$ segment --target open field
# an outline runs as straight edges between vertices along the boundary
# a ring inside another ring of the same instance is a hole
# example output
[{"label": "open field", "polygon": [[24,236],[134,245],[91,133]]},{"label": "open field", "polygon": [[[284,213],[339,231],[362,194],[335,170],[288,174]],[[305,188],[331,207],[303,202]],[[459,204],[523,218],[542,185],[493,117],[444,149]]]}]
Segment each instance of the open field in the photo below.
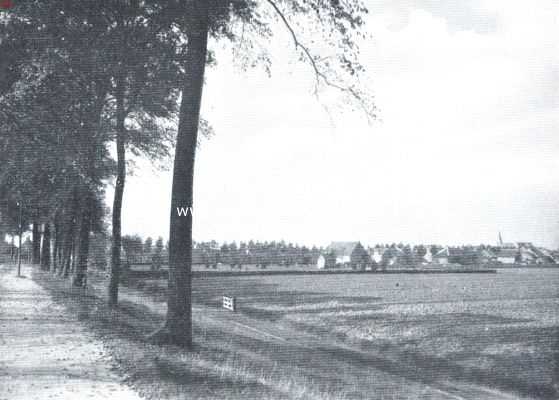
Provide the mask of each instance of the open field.
[{"label": "open field", "polygon": [[[341,362],[379,370],[413,380],[458,383],[465,385],[477,385],[534,398],[556,398],[554,387],[559,356],[559,269],[502,269],[497,274],[385,275],[221,277],[194,279],[194,302],[210,309],[218,309],[223,294],[238,297],[239,312],[235,315],[226,315],[232,322],[255,328],[265,340],[268,333],[289,341],[298,341],[300,334],[317,345],[332,346],[330,359],[319,361],[331,363],[333,370]],[[150,281],[137,284],[157,299],[164,300],[164,281]],[[337,349],[338,345],[358,349],[362,357],[348,351]],[[308,373],[312,374],[313,363],[309,360]],[[271,358],[282,357],[274,353]]]},{"label": "open field", "polygon": [[[379,267],[372,269],[353,269],[347,266],[343,267],[323,269],[319,269],[314,265],[302,265],[298,266],[294,265],[287,266],[275,265],[271,265],[264,269],[252,264],[243,265],[241,269],[237,267],[233,268],[228,265],[221,264],[213,268],[207,268],[202,265],[192,265],[192,273],[193,277],[240,276],[279,275],[295,275],[299,274],[318,275],[353,274],[375,274],[426,273],[492,273],[496,272],[496,266],[484,265],[480,266],[472,265],[465,266],[456,264],[440,265],[434,264],[410,266],[392,266],[388,268],[383,268]],[[167,278],[168,266],[164,265],[158,269],[152,268],[151,264],[131,264],[129,269],[125,269],[125,274],[127,278],[138,279],[152,279]]]},{"label": "open field", "polygon": [[[148,399],[477,399],[557,399],[559,316],[559,269],[506,269],[494,274],[420,274],[224,277],[194,278],[194,315],[196,348],[192,353],[173,347],[160,347],[147,344],[143,338],[162,323],[165,310],[165,280],[131,281],[121,290],[121,308],[116,312],[104,307],[105,283],[101,274],[92,274],[88,293],[78,293],[58,278],[36,270],[35,278],[104,340],[126,381]],[[221,309],[220,302],[223,294],[237,296],[239,307],[237,314]]]}]

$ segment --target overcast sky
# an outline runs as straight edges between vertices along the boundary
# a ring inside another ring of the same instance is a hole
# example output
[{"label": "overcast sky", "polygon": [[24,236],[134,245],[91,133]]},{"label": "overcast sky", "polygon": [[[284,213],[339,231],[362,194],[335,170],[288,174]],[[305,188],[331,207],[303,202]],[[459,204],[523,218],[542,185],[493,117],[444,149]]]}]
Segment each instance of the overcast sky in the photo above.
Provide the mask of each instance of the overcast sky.
[{"label": "overcast sky", "polygon": [[[368,29],[373,37],[363,45],[363,58],[380,113],[380,119],[369,126],[360,114],[327,112],[311,93],[312,75],[308,67],[298,64],[289,43],[280,37],[269,46],[274,59],[271,78],[259,70],[240,72],[225,51],[217,66],[209,70],[202,112],[213,126],[217,135],[203,142],[196,160],[194,219],[194,235],[196,240],[282,240],[323,246],[333,240],[359,240],[366,244],[393,242],[459,244],[496,243],[499,231],[505,241],[529,241],[549,247],[559,247],[559,7],[555,1],[445,1],[369,0]],[[144,165],[127,182],[123,215],[123,232],[168,237],[171,179],[169,172],[156,172]]]}]

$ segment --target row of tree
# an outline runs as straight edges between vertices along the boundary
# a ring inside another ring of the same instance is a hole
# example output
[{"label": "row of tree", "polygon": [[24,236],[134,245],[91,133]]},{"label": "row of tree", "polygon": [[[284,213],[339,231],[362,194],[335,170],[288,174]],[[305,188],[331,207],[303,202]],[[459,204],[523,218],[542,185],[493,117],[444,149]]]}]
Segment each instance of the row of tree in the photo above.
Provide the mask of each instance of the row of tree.
[{"label": "row of tree", "polygon": [[[315,265],[322,249],[315,246],[311,248],[281,241],[263,242],[252,241],[246,242],[235,242],[219,244],[215,241],[205,242],[193,242],[192,257],[192,264],[204,265],[208,268],[216,268],[218,264],[226,264],[234,268],[240,268],[244,265],[255,265],[262,268],[272,265],[292,266],[297,265]],[[151,263],[154,269],[161,268],[162,262],[166,263],[168,255],[168,247],[163,245],[162,238],[159,238],[153,247],[153,238],[147,237],[143,243],[140,236],[123,236],[123,248],[128,266],[137,263]]]},{"label": "row of tree", "polygon": [[[167,158],[174,148],[173,177],[169,240],[169,282],[166,324],[150,338],[155,342],[170,342],[188,346],[192,343],[191,306],[192,214],[180,216],[174,211],[179,207],[192,207],[194,163],[199,134],[209,131],[208,124],[199,118],[206,64],[216,63],[215,53],[208,49],[208,41],[233,41],[237,59],[245,60],[244,66],[260,64],[269,69],[270,57],[262,43],[270,39],[279,25],[287,31],[301,60],[309,65],[315,76],[317,92],[323,87],[334,88],[371,116],[375,114],[368,94],[358,85],[362,68],[359,63],[357,41],[363,36],[361,30],[366,10],[358,0],[172,0],[46,1],[20,0],[0,15],[0,207],[4,232],[20,236],[31,228],[33,251],[32,261],[63,277],[70,277],[75,285],[84,285],[92,236],[103,231],[105,187],[113,179],[115,188],[111,212],[111,255],[108,303],[117,306],[122,244],[121,219],[129,155],[145,157],[155,162]],[[306,43],[320,43],[321,55]]]}]

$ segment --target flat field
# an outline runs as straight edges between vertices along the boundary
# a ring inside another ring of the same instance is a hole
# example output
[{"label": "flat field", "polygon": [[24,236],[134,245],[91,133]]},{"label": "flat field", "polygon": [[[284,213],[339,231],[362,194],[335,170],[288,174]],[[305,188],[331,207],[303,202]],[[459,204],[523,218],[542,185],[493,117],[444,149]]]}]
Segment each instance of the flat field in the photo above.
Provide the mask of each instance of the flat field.
[{"label": "flat field", "polygon": [[[196,278],[193,282],[195,322],[205,341],[227,343],[227,351],[235,352],[236,367],[247,370],[268,371],[272,368],[278,376],[298,375],[308,385],[319,387],[319,393],[329,393],[329,398],[399,398],[504,399],[519,398],[558,399],[559,355],[559,269],[499,269],[495,274],[428,274],[298,275]],[[164,300],[164,280],[152,280],[131,284],[159,304]],[[219,308],[222,295],[237,297],[238,311],[234,313]]]}]

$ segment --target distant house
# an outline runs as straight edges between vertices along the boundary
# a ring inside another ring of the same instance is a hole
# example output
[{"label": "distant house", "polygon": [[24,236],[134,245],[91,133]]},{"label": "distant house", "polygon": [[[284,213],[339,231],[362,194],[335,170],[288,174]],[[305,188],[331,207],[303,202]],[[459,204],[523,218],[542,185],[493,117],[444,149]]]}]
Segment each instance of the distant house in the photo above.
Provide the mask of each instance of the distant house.
[{"label": "distant house", "polygon": [[378,246],[369,250],[369,255],[374,263],[377,264],[381,264],[382,258],[385,248],[383,247]]},{"label": "distant house", "polygon": [[432,257],[433,262],[437,264],[444,265],[450,264],[451,262],[451,257],[456,254],[453,253],[455,253],[454,249],[450,248],[448,246],[440,250],[435,254]]},{"label": "distant house", "polygon": [[441,265],[452,264],[458,264],[466,266],[482,265],[494,263],[497,259],[495,255],[489,250],[484,248],[468,246],[462,247],[445,247],[433,256],[433,262]]},{"label": "distant house", "polygon": [[395,246],[385,247],[382,254],[381,265],[384,267],[392,266],[400,264],[404,256],[404,251],[399,247]]},{"label": "distant house", "polygon": [[517,249],[518,247],[519,246],[515,243],[509,242],[505,243],[500,243],[500,245],[498,247],[502,249]]},{"label": "distant house", "polygon": [[496,256],[491,250],[487,249],[479,249],[477,250],[478,256],[478,262],[481,264],[492,264],[496,262],[497,261],[497,257]]},{"label": "distant house", "polygon": [[336,256],[334,252],[328,252],[324,251],[323,253],[318,256],[316,264],[317,268],[322,269],[336,268]]},{"label": "distant house", "polygon": [[530,243],[518,243],[519,251],[518,257],[518,261],[523,264],[537,264],[539,257],[537,250],[532,247],[534,246]]},{"label": "distant house", "polygon": [[360,242],[333,242],[322,252],[317,261],[317,267],[321,269],[328,268],[333,268],[337,266],[350,266],[353,268],[365,269],[372,265],[372,260],[368,253]]},{"label": "distant house", "polygon": [[559,264],[559,251],[551,251],[546,249],[540,248],[540,250],[544,252],[545,256],[549,258],[550,261],[554,264]]},{"label": "distant house", "polygon": [[557,264],[559,261],[559,259],[555,253],[553,252],[544,248],[539,248],[532,245],[530,249],[532,253],[536,255],[537,257],[535,264]]},{"label": "distant house", "polygon": [[423,263],[429,263],[427,264],[433,263],[433,257],[434,255],[432,254],[431,247],[426,247],[426,252],[425,254],[420,261],[423,265]]},{"label": "distant house", "polygon": [[504,264],[514,264],[520,260],[520,253],[518,248],[514,247],[515,248],[505,247],[500,247],[495,250],[496,256],[498,262]]}]

